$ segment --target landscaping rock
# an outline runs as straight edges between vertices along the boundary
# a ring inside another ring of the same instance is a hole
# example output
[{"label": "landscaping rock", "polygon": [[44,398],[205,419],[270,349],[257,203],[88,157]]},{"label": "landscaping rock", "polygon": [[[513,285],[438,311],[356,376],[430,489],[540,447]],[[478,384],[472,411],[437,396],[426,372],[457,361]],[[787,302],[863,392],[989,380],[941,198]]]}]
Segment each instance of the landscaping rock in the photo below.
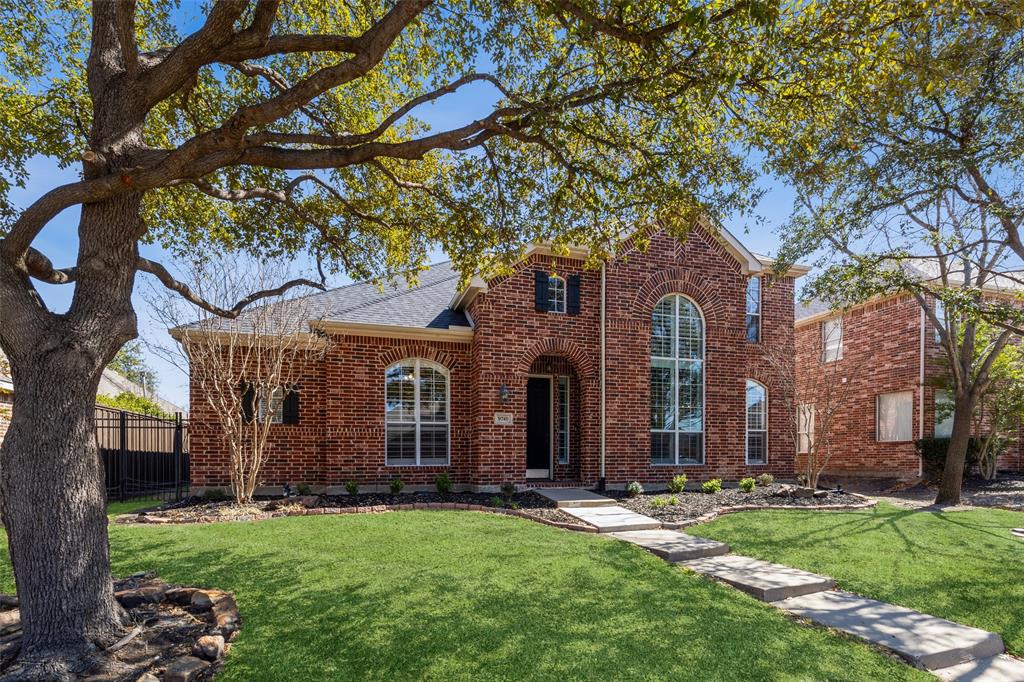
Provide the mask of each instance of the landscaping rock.
[{"label": "landscaping rock", "polygon": [[237,605],[233,596],[229,595],[225,595],[216,602],[213,608],[213,614],[217,628],[220,630],[224,637],[230,640],[232,635],[239,629],[240,623],[239,615]]},{"label": "landscaping rock", "polygon": [[166,593],[164,598],[168,601],[183,606],[187,606],[191,604],[192,597],[198,590],[197,588],[189,587],[170,588]]},{"label": "landscaping rock", "polygon": [[213,608],[216,599],[220,597],[222,593],[215,591],[197,589],[190,597],[190,605],[195,609],[199,611],[206,611]]},{"label": "landscaping rock", "polygon": [[136,682],[160,682],[158,678],[154,675],[150,673],[145,673],[137,679]]},{"label": "landscaping rock", "polygon": [[810,498],[814,497],[816,491],[812,488],[800,486],[794,488],[792,492],[792,497],[803,498]]},{"label": "landscaping rock", "polygon": [[224,636],[218,635],[206,635],[198,639],[192,650],[193,655],[211,662],[219,659],[224,655],[225,641]]},{"label": "landscaping rock", "polygon": [[124,608],[130,609],[148,603],[156,604],[162,600],[167,590],[166,585],[152,585],[134,589],[125,590],[115,593],[115,597]]},{"label": "landscaping rock", "polygon": [[200,674],[208,668],[209,664],[208,662],[192,656],[183,656],[171,662],[168,666],[163,678],[164,682],[190,682],[197,679]]},{"label": "landscaping rock", "polygon": [[0,629],[5,629],[16,624],[20,624],[20,609],[14,609],[0,612]]},{"label": "landscaping rock", "polygon": [[828,497],[828,491],[824,490],[816,490],[813,494],[814,499],[815,498],[819,498],[819,499]]},{"label": "landscaping rock", "polygon": [[0,607],[10,608],[11,607],[19,607],[19,602],[17,596],[12,595],[0,594]]}]

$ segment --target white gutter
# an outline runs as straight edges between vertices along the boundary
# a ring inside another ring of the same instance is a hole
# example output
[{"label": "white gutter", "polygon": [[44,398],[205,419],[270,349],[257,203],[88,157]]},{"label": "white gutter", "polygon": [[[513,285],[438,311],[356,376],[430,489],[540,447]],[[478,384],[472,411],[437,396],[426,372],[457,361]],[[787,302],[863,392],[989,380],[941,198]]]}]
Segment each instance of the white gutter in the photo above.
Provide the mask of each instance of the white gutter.
[{"label": "white gutter", "polygon": [[600,458],[599,485],[603,486],[605,482],[606,460],[606,264],[602,261],[601,268],[600,314]]},{"label": "white gutter", "polygon": [[[918,439],[924,438],[924,408],[925,402],[924,398],[925,374],[925,356],[926,334],[926,314],[924,308],[921,308],[920,313],[919,386],[919,403],[918,407],[919,421]],[[918,477],[923,476],[923,461],[919,455],[919,466]]]}]

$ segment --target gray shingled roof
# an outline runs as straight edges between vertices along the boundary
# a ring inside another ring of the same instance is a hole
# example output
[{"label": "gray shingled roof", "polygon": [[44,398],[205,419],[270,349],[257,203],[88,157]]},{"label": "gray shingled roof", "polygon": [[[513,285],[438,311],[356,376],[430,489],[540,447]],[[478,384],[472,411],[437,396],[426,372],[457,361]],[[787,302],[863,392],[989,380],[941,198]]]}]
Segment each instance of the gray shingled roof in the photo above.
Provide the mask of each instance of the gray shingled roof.
[{"label": "gray shingled roof", "polygon": [[421,274],[418,285],[409,289],[403,281],[396,286],[386,286],[382,290],[372,283],[364,282],[355,283],[312,295],[307,299],[315,313],[325,320],[361,323],[395,325],[408,327],[446,329],[450,327],[470,327],[469,322],[463,313],[451,310],[448,306],[457,289],[459,274],[452,267],[449,261],[431,265],[429,269]]},{"label": "gray shingled roof", "polygon": [[795,311],[795,320],[798,321],[830,310],[830,306],[826,301],[819,299],[813,299],[807,302],[802,302],[799,300],[794,301]]}]

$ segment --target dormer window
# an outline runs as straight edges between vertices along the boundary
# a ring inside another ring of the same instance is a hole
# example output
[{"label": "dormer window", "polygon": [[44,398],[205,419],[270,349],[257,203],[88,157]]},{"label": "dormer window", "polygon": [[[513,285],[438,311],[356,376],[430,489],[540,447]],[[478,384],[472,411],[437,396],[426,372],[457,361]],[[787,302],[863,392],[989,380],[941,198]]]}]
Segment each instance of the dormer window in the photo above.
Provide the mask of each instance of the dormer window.
[{"label": "dormer window", "polygon": [[566,313],[566,291],[567,293],[566,281],[557,275],[553,275],[548,278],[548,312],[557,313]]},{"label": "dormer window", "polygon": [[564,278],[549,272],[539,270],[534,272],[535,292],[535,311],[542,312],[575,315],[580,313],[580,274],[571,274]]}]

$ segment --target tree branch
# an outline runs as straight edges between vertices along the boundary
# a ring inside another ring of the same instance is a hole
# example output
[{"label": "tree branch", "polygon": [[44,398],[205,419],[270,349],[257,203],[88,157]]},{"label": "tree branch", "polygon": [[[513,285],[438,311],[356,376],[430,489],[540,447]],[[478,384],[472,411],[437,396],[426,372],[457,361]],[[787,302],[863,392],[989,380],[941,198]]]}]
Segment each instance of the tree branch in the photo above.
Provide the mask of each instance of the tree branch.
[{"label": "tree branch", "polygon": [[305,286],[320,290],[326,290],[325,284],[304,278],[293,279],[273,289],[266,289],[251,293],[241,299],[230,308],[223,308],[215,305],[205,300],[194,292],[188,285],[174,278],[164,265],[154,261],[140,257],[137,263],[138,270],[154,275],[168,289],[175,292],[193,304],[212,314],[229,319],[237,318],[248,306],[257,301],[280,295],[295,287]]}]

